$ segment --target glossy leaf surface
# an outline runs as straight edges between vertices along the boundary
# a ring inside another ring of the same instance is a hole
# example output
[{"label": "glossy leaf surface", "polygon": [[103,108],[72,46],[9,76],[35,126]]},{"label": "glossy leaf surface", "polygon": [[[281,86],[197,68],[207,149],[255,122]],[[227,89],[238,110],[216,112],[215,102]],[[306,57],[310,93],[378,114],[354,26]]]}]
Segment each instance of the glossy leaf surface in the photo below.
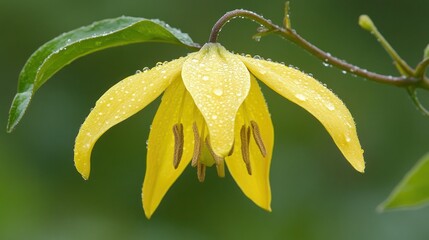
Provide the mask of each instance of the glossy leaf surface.
[{"label": "glossy leaf surface", "polygon": [[124,16],[119,18],[103,20],[65,33],[46,43],[33,53],[23,68],[19,77],[17,94],[15,96],[10,110],[7,131],[10,132],[14,129],[23,116],[34,94],[48,79],[65,66],[78,58],[94,52],[108,48],[135,43],[146,42],[163,42],[173,44],[181,45],[186,47],[195,48],[196,46],[188,35],[177,29],[173,28],[159,20],[151,20],[142,18],[128,17]]}]

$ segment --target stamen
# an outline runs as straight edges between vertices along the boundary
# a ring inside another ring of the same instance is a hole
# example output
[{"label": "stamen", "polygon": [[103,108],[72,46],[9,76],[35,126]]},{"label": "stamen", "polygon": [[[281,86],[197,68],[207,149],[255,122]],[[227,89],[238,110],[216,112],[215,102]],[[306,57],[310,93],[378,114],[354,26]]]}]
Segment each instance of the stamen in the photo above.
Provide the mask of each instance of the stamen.
[{"label": "stamen", "polygon": [[253,136],[256,143],[263,157],[265,157],[267,154],[266,149],[261,136],[260,133],[259,127],[257,123],[256,122],[252,120],[253,121],[250,121],[252,128]]},{"label": "stamen", "polygon": [[174,145],[174,154],[173,165],[176,170],[181,160],[183,153],[184,139],[183,128],[183,124],[179,123],[173,126],[174,140],[175,144]]},{"label": "stamen", "polygon": [[250,142],[250,127],[246,127],[246,125],[243,125],[240,131],[241,143],[241,148],[243,161],[245,162],[247,170],[249,175],[252,175],[252,170],[250,160],[249,144]]},{"label": "stamen", "polygon": [[204,182],[205,178],[206,166],[202,163],[198,161],[197,166],[197,175],[198,179],[200,182]]},{"label": "stamen", "polygon": [[220,164],[216,165],[216,169],[217,171],[218,177],[222,177],[221,178],[225,177],[225,170],[224,161],[221,161]]},{"label": "stamen", "polygon": [[201,141],[200,136],[198,130],[197,124],[194,121],[193,125],[194,141],[194,149],[193,156],[191,162],[191,166],[193,167],[197,166],[198,159],[200,158],[201,152]]},{"label": "stamen", "polygon": [[207,136],[205,141],[208,149],[210,153],[215,161],[216,165],[218,165],[222,163],[223,163],[224,159],[225,158],[221,158],[223,157],[217,155],[213,150],[210,143],[209,136]]}]

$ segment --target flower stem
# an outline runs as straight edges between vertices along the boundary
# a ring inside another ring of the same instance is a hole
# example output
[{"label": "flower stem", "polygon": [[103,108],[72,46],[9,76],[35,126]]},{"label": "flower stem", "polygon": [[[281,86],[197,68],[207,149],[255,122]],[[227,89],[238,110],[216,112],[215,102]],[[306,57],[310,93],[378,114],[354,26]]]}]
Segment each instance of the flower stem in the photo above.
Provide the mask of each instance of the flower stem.
[{"label": "flower stem", "polygon": [[209,38],[209,42],[212,43],[216,43],[218,38],[218,36],[223,26],[232,19],[236,18],[237,17],[242,17],[250,19],[255,21],[263,25],[264,26],[268,27],[273,25],[270,21],[255,13],[247,10],[239,9],[238,9],[228,12],[224,15],[217,21],[213,27]]},{"label": "flower stem", "polygon": [[247,10],[239,9],[228,12],[219,19],[213,26],[209,41],[213,43],[217,42],[219,33],[223,26],[232,19],[238,17],[242,17],[250,19],[260,24],[267,29],[258,35],[262,36],[266,33],[275,33],[295,43],[310,53],[328,64],[353,74],[376,82],[403,87],[410,87],[410,86],[422,88],[429,90],[429,82],[424,75],[424,70],[428,65],[427,60],[422,61],[418,66],[418,71],[414,70],[405,63],[388,43],[381,35],[378,31],[373,32],[376,37],[383,40],[383,46],[399,66],[407,74],[401,74],[401,76],[396,76],[384,75],[369,71],[335,57],[312,44],[299,35],[295,30],[291,28],[290,21],[288,14],[289,7],[287,4],[286,9],[287,16],[286,14],[284,21],[284,28],[273,23],[269,20],[253,12]]}]

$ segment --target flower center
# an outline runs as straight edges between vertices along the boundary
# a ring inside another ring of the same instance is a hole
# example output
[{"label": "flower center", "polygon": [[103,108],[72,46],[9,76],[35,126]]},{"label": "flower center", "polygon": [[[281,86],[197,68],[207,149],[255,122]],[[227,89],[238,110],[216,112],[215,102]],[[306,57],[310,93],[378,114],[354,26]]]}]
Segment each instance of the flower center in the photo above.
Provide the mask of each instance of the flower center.
[{"label": "flower center", "polygon": [[[204,182],[205,178],[206,167],[212,167],[215,163],[218,176],[223,178],[225,175],[224,157],[218,155],[214,152],[210,142],[210,136],[206,134],[206,128],[205,123],[202,123],[199,130],[197,123],[195,121],[192,126],[194,138],[194,150],[191,162],[191,166],[197,168],[197,175],[199,182]],[[249,149],[251,138],[252,136],[263,157],[267,154],[266,149],[261,136],[258,124],[255,121],[251,120],[249,125],[246,124],[242,125],[240,132],[241,150],[242,158],[246,166],[247,171],[249,175],[252,175],[252,168],[250,158],[250,149]],[[174,150],[173,165],[175,169],[177,169],[181,160],[183,153],[184,142],[183,123],[178,123],[173,126],[174,142]],[[234,147],[233,145],[228,155],[229,157],[234,153]]]},{"label": "flower center", "polygon": [[[214,152],[212,147],[210,143],[210,137],[207,135],[206,137],[205,131],[206,127],[204,123],[202,124],[200,133],[198,126],[196,122],[194,122],[192,127],[194,135],[194,151],[191,163],[192,167],[197,167],[197,176],[199,181],[203,182],[205,178],[205,174],[206,166],[211,166],[214,164],[216,164],[217,173],[219,177],[224,177],[225,175],[224,161],[224,157],[218,155]],[[229,156],[232,152],[231,149]]]}]

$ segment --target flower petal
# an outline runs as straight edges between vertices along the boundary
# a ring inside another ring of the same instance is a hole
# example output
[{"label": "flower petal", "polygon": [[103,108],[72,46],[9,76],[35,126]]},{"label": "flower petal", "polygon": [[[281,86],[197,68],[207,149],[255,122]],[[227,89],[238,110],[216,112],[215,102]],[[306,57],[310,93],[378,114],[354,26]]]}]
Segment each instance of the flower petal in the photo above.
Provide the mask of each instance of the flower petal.
[{"label": "flower petal", "polygon": [[[160,203],[163,197],[171,186],[184,170],[192,158],[193,152],[193,132],[192,125],[194,121],[195,112],[198,111],[191,97],[185,88],[180,78],[171,84],[166,90],[164,94],[159,108],[154,118],[149,136],[145,179],[144,180],[142,193],[143,207],[147,217],[149,219]],[[175,142],[172,127],[180,121],[183,125],[183,133],[184,137],[183,148],[183,154],[177,169],[174,168],[173,163],[175,146]]]},{"label": "flower petal", "polygon": [[[238,112],[236,120],[235,131],[235,138],[234,153],[225,159],[228,168],[232,176],[246,196],[256,203],[259,206],[271,212],[270,202],[271,204],[271,193],[269,179],[269,172],[274,140],[274,133],[270,115],[264,98],[257,82],[252,75],[250,92]],[[249,121],[254,121],[258,124],[260,136],[265,147],[266,153],[264,158],[253,136],[251,136],[249,151],[250,164],[252,169],[252,175],[248,173],[241,153],[240,128],[245,124],[250,125]]]},{"label": "flower petal", "polygon": [[246,97],[250,88],[250,74],[242,62],[233,54],[229,52],[219,44],[209,43],[203,46],[201,50],[187,59],[183,65],[182,76],[186,88],[190,93],[196,105],[201,112],[207,124],[209,130],[211,146],[216,154],[222,156],[226,156],[231,149],[234,141],[234,127],[235,117],[240,106]]},{"label": "flower petal", "polygon": [[281,64],[262,60],[255,59],[248,57],[238,56],[255,76],[262,81],[279,94],[307,110],[321,122],[329,133],[340,150],[353,167],[359,172],[363,172],[365,167],[362,150],[357,135],[354,121],[350,113],[342,101],[333,93],[316,80],[309,76],[293,68],[287,67]]},{"label": "flower petal", "polygon": [[95,106],[90,113],[81,127],[75,141],[74,156],[75,166],[84,179],[88,179],[90,171],[90,157],[93,146],[101,135],[113,126],[141,110],[161,94],[172,81],[180,76],[180,71],[185,58],[181,58],[170,62],[152,69],[126,78],[112,87],[97,101]]}]

